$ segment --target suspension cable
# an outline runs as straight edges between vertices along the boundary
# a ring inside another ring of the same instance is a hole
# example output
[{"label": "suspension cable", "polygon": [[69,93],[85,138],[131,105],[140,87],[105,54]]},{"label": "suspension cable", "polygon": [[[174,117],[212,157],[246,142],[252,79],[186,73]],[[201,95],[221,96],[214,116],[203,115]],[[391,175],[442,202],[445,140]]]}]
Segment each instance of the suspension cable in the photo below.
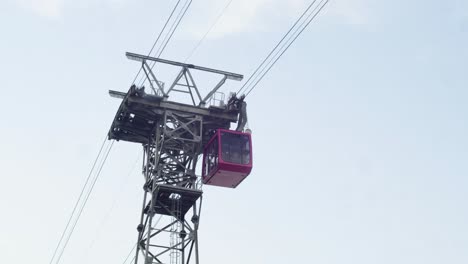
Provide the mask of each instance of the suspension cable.
[{"label": "suspension cable", "polygon": [[[150,56],[163,33],[172,17],[180,3],[181,0],[178,0],[171,13],[167,19],[163,27],[159,33],[158,36],[152,46],[147,56]],[[132,83],[133,85],[142,71],[142,68],[140,67]]]},{"label": "suspension cable", "polygon": [[329,1],[330,0],[322,0],[321,3],[323,2],[323,3],[320,7],[318,10],[311,18],[306,24],[286,47],[280,54],[267,69],[255,83],[246,94],[247,97],[252,91],[264,77],[271,69],[282,56],[289,48],[307,27],[316,17],[322,10]]},{"label": "suspension cable", "polygon": [[83,203],[80,208],[77,216],[68,235],[62,248],[60,254],[59,254],[55,263],[58,264],[60,261],[73,233],[80,218],[87,203],[96,183],[99,178],[100,175],[106,161],[113,146],[114,142],[113,140],[108,148],[107,147],[106,153],[93,180],[89,190],[88,191],[86,195]]},{"label": "suspension cable", "polygon": [[203,41],[204,41],[208,34],[212,31],[215,26],[223,16],[226,11],[229,7],[233,1],[234,0],[229,0],[227,3],[218,15],[207,31],[205,33],[190,52],[186,58],[184,62],[184,63],[187,62],[188,59],[192,57],[192,56],[199,47]]},{"label": "suspension cable", "polygon": [[[169,42],[172,38],[180,23],[185,16],[188,10],[191,5],[193,0],[188,0],[185,4],[180,10],[176,18],[173,22],[172,25],[169,30],[166,34],[166,37],[164,38],[162,43],[158,49],[155,55],[155,57],[160,58],[160,57],[165,50]],[[148,76],[144,75],[143,76],[140,80],[139,85],[142,86],[145,81],[148,80]],[[157,62],[153,61],[150,70],[153,70]]]},{"label": "suspension cable", "polygon": [[54,259],[66,233],[73,217],[74,216],[85,190],[88,183],[91,178],[92,174],[101,154],[105,144],[107,140],[107,134],[106,134],[99,150],[98,154],[95,159],[83,186],[79,195],[77,201],[76,201],[70,216],[58,242],[53,254],[50,260],[49,264],[52,264]]},{"label": "suspension cable", "polygon": [[117,204],[118,201],[120,197],[118,194],[122,193],[122,192],[124,188],[125,184],[132,174],[133,174],[138,163],[141,159],[142,157],[141,153],[139,153],[136,158],[131,168],[120,184],[118,191],[115,192],[113,196],[114,196],[113,200],[110,207],[107,212],[102,219],[98,226],[97,232],[94,235],[88,248],[85,252],[82,257],[83,262],[82,260],[81,262],[88,263],[87,259],[91,249],[92,249],[98,239],[100,235],[100,231],[102,231],[102,229],[108,221],[111,214]]},{"label": "suspension cable", "polygon": [[[327,4],[330,0],[321,0],[318,5],[316,5],[312,12],[309,13],[306,18],[299,26],[300,27],[295,28],[298,23],[304,16],[314,4],[317,0],[314,0],[309,6],[306,10],[296,22],[285,35],[282,39],[259,66],[249,79],[241,88],[238,93],[241,91],[245,92],[245,96],[251,93],[251,92],[271,69],[276,63],[295,41],[308,26],[317,16],[323,9]],[[293,34],[289,35],[289,34],[295,27]],[[254,76],[258,71],[259,69],[260,71],[258,75]],[[288,35],[289,36],[285,42],[284,41]]]},{"label": "suspension cable", "polygon": [[315,4],[316,0],[313,0],[313,1],[306,9],[301,15],[290,28],[287,32],[282,38],[270,52],[256,69],[249,77],[246,81],[238,91],[237,94],[239,94],[260,69],[266,62],[284,40],[291,32],[296,26],[299,22],[314,4]]},{"label": "suspension cable", "polygon": [[[160,52],[157,53],[157,57],[159,58],[162,54],[167,46],[167,45],[174,34],[184,16],[191,5],[192,4],[192,0],[190,0],[184,7],[179,14],[177,18],[174,22],[169,32],[171,32],[170,35],[168,35],[167,41],[165,41],[163,46],[161,47],[160,48]],[[157,63],[155,62],[154,62],[153,65]]]}]

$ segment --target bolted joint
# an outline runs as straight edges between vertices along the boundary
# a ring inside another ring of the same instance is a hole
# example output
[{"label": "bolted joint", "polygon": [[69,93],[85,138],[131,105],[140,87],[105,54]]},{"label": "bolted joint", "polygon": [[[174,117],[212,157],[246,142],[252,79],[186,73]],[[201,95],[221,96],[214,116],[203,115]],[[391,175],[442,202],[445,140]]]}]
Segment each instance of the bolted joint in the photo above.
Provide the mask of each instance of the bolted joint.
[{"label": "bolted joint", "polygon": [[153,257],[149,256],[145,258],[145,264],[152,264],[153,262]]},{"label": "bolted joint", "polygon": [[186,235],[187,237],[187,232],[184,230],[182,230],[179,234],[180,238],[185,239]]},{"label": "bolted joint", "polygon": [[145,192],[149,192],[151,190],[150,183],[148,182],[143,185],[143,189]]},{"label": "bolted joint", "polygon": [[141,240],[139,243],[140,248],[145,249],[146,249],[146,245],[144,240]]},{"label": "bolted joint", "polygon": [[148,210],[147,215],[151,216],[149,217],[154,217],[154,216],[156,213],[154,209],[152,208]]},{"label": "bolted joint", "polygon": [[192,223],[197,224],[198,224],[199,220],[199,217],[197,215],[193,215],[191,219]]},{"label": "bolted joint", "polygon": [[194,171],[192,170],[188,170],[187,173],[186,173],[190,180],[194,182],[196,181],[197,177]]},{"label": "bolted joint", "polygon": [[137,230],[140,234],[144,229],[144,228],[143,224],[139,224],[137,227]]}]

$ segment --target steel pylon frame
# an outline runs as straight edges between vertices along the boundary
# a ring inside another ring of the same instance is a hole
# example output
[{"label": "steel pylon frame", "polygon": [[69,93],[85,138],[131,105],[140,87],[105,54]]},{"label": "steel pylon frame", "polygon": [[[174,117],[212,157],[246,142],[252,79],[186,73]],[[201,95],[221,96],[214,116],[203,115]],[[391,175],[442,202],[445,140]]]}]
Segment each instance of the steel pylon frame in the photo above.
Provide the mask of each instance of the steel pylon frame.
[{"label": "steel pylon frame", "polygon": [[[109,91],[111,96],[123,99],[109,132],[109,138],[143,144],[143,160],[142,169],[144,177],[144,196],[140,219],[134,263],[154,264],[152,263],[179,264],[200,264],[198,246],[198,231],[202,202],[202,181],[196,174],[197,163],[203,147],[211,137],[211,132],[219,128],[228,129],[232,122],[237,122],[240,109],[231,104],[221,108],[213,108],[205,105],[227,80],[242,80],[242,75],[224,71],[126,52],[127,58],[141,62],[143,70],[153,93],[148,95],[143,88],[133,85],[127,93]],[[166,64],[182,68],[168,89],[164,90],[164,83],[158,79],[146,61]],[[223,76],[204,98],[200,93],[190,70],[202,71]],[[168,101],[170,92],[180,92],[190,94],[192,105]],[[165,225],[161,224],[160,219],[165,220]]]},{"label": "steel pylon frame", "polygon": [[[138,241],[134,264],[138,263],[140,252],[144,259],[144,263],[169,263],[164,261],[168,259],[171,264],[191,263],[192,255],[196,264],[199,264],[198,249],[198,226],[201,209],[202,197],[201,185],[195,174],[195,172],[202,141],[202,117],[198,115],[183,114],[172,111],[166,111],[163,120],[158,121],[154,137],[144,148],[144,161],[143,165],[145,180],[144,190],[145,188],[144,200],[138,232]],[[151,244],[152,238],[164,232],[170,233],[170,244]],[[156,216],[171,218],[170,223],[159,229],[152,227]],[[191,210],[192,219],[186,220],[186,214]]]}]

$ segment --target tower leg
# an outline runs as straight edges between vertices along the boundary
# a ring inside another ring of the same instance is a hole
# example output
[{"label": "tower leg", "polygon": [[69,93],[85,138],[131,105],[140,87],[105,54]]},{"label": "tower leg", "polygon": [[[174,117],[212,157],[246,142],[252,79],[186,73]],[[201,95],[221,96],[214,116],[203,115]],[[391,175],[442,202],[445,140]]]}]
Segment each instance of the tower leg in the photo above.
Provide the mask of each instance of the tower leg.
[{"label": "tower leg", "polygon": [[202,120],[200,116],[194,115],[181,114],[171,111],[166,111],[163,120],[158,121],[150,143],[144,147],[144,173],[145,183],[144,188],[145,192],[141,217],[138,227],[138,239],[134,264],[142,263],[147,264],[159,263],[172,264],[182,264],[199,263],[198,248],[198,227],[202,195],[200,180],[195,175],[195,170],[201,146]]}]

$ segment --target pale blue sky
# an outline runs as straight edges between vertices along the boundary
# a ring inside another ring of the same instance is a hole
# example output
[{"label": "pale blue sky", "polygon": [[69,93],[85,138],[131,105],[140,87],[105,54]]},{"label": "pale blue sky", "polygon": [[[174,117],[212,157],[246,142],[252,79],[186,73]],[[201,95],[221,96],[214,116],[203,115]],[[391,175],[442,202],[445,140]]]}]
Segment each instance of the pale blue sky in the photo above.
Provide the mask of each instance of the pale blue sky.
[{"label": "pale blue sky", "polygon": [[[468,72],[468,3],[464,1],[410,1],[334,0],[304,33],[248,98],[249,124],[253,131],[255,168],[250,177],[235,190],[206,187],[200,231],[201,259],[204,264],[225,263],[405,264],[468,264],[468,138]],[[1,131],[0,232],[0,263],[48,263],[100,144],[120,103],[106,94],[109,89],[126,91],[138,69],[138,64],[125,58],[124,51],[147,53],[175,1],[85,0],[4,0],[0,3],[1,61],[0,66],[2,127]],[[136,169],[129,175],[140,148],[120,141],[115,146],[61,263],[121,263],[135,241],[142,195],[142,178]],[[227,13],[189,62],[249,75],[310,1],[234,0]],[[193,5],[163,57],[183,61],[227,1],[194,0]],[[232,83],[224,91],[237,90],[240,84]]]}]

